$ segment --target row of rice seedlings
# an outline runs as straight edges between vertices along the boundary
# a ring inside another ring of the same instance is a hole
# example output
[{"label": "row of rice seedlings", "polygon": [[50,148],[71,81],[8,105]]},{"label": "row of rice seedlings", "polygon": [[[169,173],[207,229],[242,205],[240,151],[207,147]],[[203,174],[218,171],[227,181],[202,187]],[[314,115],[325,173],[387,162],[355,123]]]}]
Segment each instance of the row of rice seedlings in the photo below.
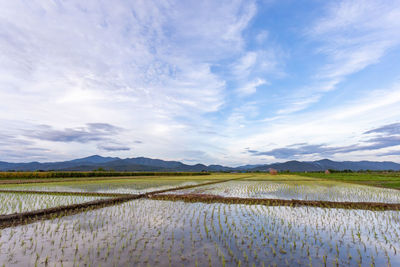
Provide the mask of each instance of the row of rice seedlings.
[{"label": "row of rice seedlings", "polygon": [[1,193],[0,193],[0,202],[3,205],[0,205],[0,215],[12,214],[41,209],[45,209],[55,207],[82,203],[100,199],[102,197],[81,196],[74,196],[52,195],[28,194]]},{"label": "row of rice seedlings", "polygon": [[400,264],[399,250],[400,244],[400,211],[375,212],[371,211],[309,208],[273,207],[254,205],[238,205],[190,203],[148,200],[143,199],[115,206],[71,216],[0,230],[0,262],[4,262],[6,266],[19,266],[34,263],[38,265],[105,266],[144,266],[148,265],[165,266],[187,265],[192,266],[291,266],[295,265],[324,266],[343,265],[382,266],[391,264],[395,266]]},{"label": "row of rice seedlings", "polygon": [[268,173],[253,173],[252,172],[253,176],[249,178],[245,178],[244,180],[251,181],[325,181],[327,180],[323,178],[313,177],[307,177],[294,174],[284,174],[272,175]]},{"label": "row of rice seedlings", "polygon": [[0,189],[5,190],[34,191],[47,191],[70,192],[88,192],[107,193],[130,194],[141,194],[159,190],[170,189],[180,187],[182,186],[195,185],[207,182],[206,180],[195,180],[191,181],[185,180],[160,180],[150,180],[132,180],[106,181],[108,182],[100,181],[94,181],[64,182],[60,182],[41,184],[26,184],[6,185],[0,186]]},{"label": "row of rice seedlings", "polygon": [[256,198],[294,199],[303,200],[335,201],[340,202],[369,202],[392,203],[400,203],[400,191],[391,189],[387,189],[367,186],[350,184],[330,181],[326,182],[317,181],[311,182],[284,182],[262,181],[231,181],[224,183],[194,188],[193,189],[181,190],[177,192],[183,194],[198,193],[219,195],[229,197]]}]

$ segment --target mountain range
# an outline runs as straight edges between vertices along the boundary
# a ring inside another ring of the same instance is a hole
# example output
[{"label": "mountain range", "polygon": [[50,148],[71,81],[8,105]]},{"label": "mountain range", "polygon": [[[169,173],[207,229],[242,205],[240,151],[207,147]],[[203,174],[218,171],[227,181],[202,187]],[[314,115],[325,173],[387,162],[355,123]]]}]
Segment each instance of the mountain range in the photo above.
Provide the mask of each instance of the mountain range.
[{"label": "mountain range", "polygon": [[123,159],[116,157],[104,157],[97,155],[67,161],[57,162],[45,162],[13,163],[0,161],[0,171],[33,171],[40,170],[47,171],[51,170],[60,171],[90,171],[98,169],[121,171],[185,171],[189,172],[208,171],[267,171],[271,168],[281,171],[301,172],[308,171],[322,171],[327,169],[360,171],[358,170],[400,170],[400,164],[393,162],[357,161],[347,161],[339,162],[326,159],[315,161],[289,161],[281,163],[266,164],[260,165],[247,165],[236,167],[230,167],[219,165],[206,165],[202,164],[188,165],[178,161],[169,161],[140,157]]}]

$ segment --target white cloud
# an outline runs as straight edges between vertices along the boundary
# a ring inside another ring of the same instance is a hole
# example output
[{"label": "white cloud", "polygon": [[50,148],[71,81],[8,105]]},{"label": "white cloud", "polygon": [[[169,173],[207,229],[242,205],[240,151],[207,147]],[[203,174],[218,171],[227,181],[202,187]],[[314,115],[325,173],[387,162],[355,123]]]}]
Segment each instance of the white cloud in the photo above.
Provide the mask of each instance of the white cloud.
[{"label": "white cloud", "polygon": [[[137,155],[172,158],[180,156],[172,150],[178,146],[194,149],[192,144],[199,143],[188,132],[197,131],[198,123],[209,124],[206,114],[219,110],[225,102],[225,80],[212,72],[210,67],[218,61],[243,53],[244,45],[242,33],[256,12],[254,1],[183,1],[115,1],[111,2],[85,1],[52,2],[32,1],[28,3],[3,1],[0,6],[0,96],[2,103],[0,110],[0,123],[7,131],[16,136],[25,130],[41,124],[50,125],[58,129],[73,128],[92,122],[101,122],[123,127],[127,131],[118,135],[118,142],[127,147],[132,147],[132,151],[120,152],[120,156]],[[99,152],[97,144],[65,144],[36,140],[34,146],[49,149],[49,160],[65,159]],[[24,150],[20,144],[16,143],[9,149]],[[143,145],[137,146],[133,140],[143,140]],[[25,156],[21,152],[21,159],[26,160],[31,157]],[[10,120],[19,124],[17,128]]]},{"label": "white cloud", "polygon": [[232,79],[236,82],[234,87],[236,87],[234,91],[238,97],[242,97],[252,95],[256,93],[259,86],[270,84],[266,79],[266,77],[273,77],[282,76],[282,72],[280,68],[281,63],[279,62],[278,58],[280,58],[280,53],[277,48],[268,48],[268,49],[252,51],[248,51],[242,55],[239,59],[234,62],[231,66]]},{"label": "white cloud", "polygon": [[260,50],[248,51],[236,61],[232,65],[232,74],[236,80],[245,80],[255,75],[268,75],[283,76],[282,72],[280,69],[282,54],[277,47],[272,47],[271,44],[271,48]]},{"label": "white cloud", "polygon": [[257,87],[267,84],[267,80],[266,82],[265,80],[260,78],[256,78],[256,79],[247,83],[241,87],[237,89],[238,94],[241,96],[245,96],[253,94],[257,91]]},{"label": "white cloud", "polygon": [[269,32],[265,30],[261,30],[263,31],[259,31],[261,32],[257,34],[255,38],[257,42],[257,43],[261,44],[265,42],[268,38],[269,34]]},{"label": "white cloud", "polygon": [[[286,42],[274,29],[260,29],[260,24],[246,32],[257,12],[256,1],[124,1],[37,1],[33,0],[28,2],[4,1],[0,3],[0,104],[0,160],[60,160],[100,153],[104,150],[111,156],[144,156],[182,160],[200,160],[206,163],[252,163],[253,158],[242,152],[245,147],[262,150],[311,140],[316,144],[327,144],[337,146],[362,142],[358,133],[372,125],[377,126],[393,122],[399,117],[398,85],[367,94],[353,102],[340,103],[335,107],[327,106],[306,110],[330,94],[350,76],[381,60],[386,55],[400,44],[400,8],[397,2],[377,1],[348,1],[329,3],[326,10],[307,31],[305,45],[294,52],[317,52],[318,66],[311,78],[285,75],[283,68],[294,44],[279,45],[278,41]],[[50,125],[54,130],[76,129],[93,122],[106,123],[125,129],[103,143],[96,142],[80,143],[73,141],[66,143],[28,137],[26,131],[37,131],[38,125]],[[301,65],[288,63],[290,69],[303,74]],[[290,77],[276,88],[274,78]],[[275,160],[270,155],[256,160]],[[386,155],[384,159],[393,159],[394,155]],[[361,156],[355,152],[350,157]]]},{"label": "white cloud", "polygon": [[277,112],[276,112],[278,115],[287,114],[293,113],[304,109],[310,105],[314,103],[318,102],[321,96],[319,95],[315,95],[311,96],[307,96],[302,98],[300,97],[294,98],[293,100],[289,100],[289,103],[288,103],[284,105],[285,107],[281,109],[277,110]]},{"label": "white cloud", "polygon": [[328,14],[316,22],[315,26],[309,31],[309,35],[323,44],[319,51],[328,56],[328,64],[317,76],[322,79],[342,79],[346,76],[352,74],[361,70],[372,64],[376,64],[387,53],[389,49],[400,43],[400,22],[398,19],[400,15],[400,6],[397,1],[390,2],[384,1],[342,1],[329,4]]},{"label": "white cloud", "polygon": [[253,51],[248,51],[245,55],[241,57],[235,65],[233,65],[233,74],[238,77],[247,77],[250,73],[252,69],[255,65],[257,61],[257,53]]},{"label": "white cloud", "polygon": [[[371,136],[363,135],[366,131],[398,121],[400,114],[400,85],[397,83],[388,88],[367,92],[355,100],[354,99],[317,111],[313,110],[300,114],[288,114],[275,120],[257,125],[252,125],[251,133],[244,136],[238,136],[226,145],[230,150],[230,154],[239,156],[231,160],[238,162],[254,162],[258,163],[279,161],[277,159],[261,157],[253,157],[250,161],[247,154],[240,154],[247,148],[259,151],[267,151],[292,145],[306,142],[311,145],[319,145],[324,144],[328,147],[344,147],[356,144],[363,144],[363,142],[371,138]],[[330,155],[330,158],[334,160],[383,160],[382,156],[377,155],[391,151],[392,147],[383,148],[350,152],[343,154]],[[321,155],[305,155],[300,160],[311,160],[320,159]],[[398,161],[397,155],[385,155],[384,160]],[[288,159],[280,159],[280,162]]]},{"label": "white cloud", "polygon": [[297,112],[310,107],[319,101],[325,93],[337,89],[344,80],[353,74],[361,71],[371,65],[379,63],[382,58],[393,48],[400,44],[400,10],[400,6],[397,1],[377,1],[373,0],[361,1],[352,0],[348,1],[336,1],[327,3],[325,12],[315,22],[313,26],[306,30],[305,36],[316,46],[312,47],[321,55],[325,56],[322,66],[318,67],[310,85],[298,89],[290,96],[285,98],[286,107],[278,110],[278,114]]}]

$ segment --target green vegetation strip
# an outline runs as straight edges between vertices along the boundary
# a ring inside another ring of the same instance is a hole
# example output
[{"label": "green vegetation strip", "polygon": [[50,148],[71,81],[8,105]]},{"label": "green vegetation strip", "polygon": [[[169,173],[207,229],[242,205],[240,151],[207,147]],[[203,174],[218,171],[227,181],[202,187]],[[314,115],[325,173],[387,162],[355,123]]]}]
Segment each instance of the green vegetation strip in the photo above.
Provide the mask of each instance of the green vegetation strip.
[{"label": "green vegetation strip", "polygon": [[248,181],[265,182],[263,181],[272,182],[312,182],[327,181],[327,179],[322,179],[324,178],[319,179],[315,178],[309,179],[286,179],[288,178],[280,179],[272,179],[260,178],[254,177],[256,178],[249,178],[244,180]]},{"label": "green vegetation strip", "polygon": [[0,193],[24,194],[33,194],[48,195],[52,195],[73,196],[83,196],[104,197],[118,197],[129,196],[133,196],[133,194],[129,194],[111,193],[88,192],[72,192],[64,191],[66,192],[56,191],[39,191],[19,190],[0,190]]},{"label": "green vegetation strip", "polygon": [[296,175],[312,178],[329,180],[338,181],[349,183],[365,185],[378,187],[385,188],[395,189],[400,190],[400,172],[373,172],[361,173],[363,172],[355,173],[357,172],[352,173],[336,172],[328,174],[322,173],[296,173]]},{"label": "green vegetation strip", "polygon": [[194,202],[213,203],[236,204],[264,205],[271,206],[289,206],[293,207],[300,206],[305,206],[325,208],[357,209],[381,211],[386,210],[400,210],[400,204],[367,202],[341,202],[323,201],[301,200],[269,199],[248,198],[224,197],[215,195],[199,194],[165,194],[161,195],[153,195],[149,196],[150,199],[159,200],[175,201]]}]

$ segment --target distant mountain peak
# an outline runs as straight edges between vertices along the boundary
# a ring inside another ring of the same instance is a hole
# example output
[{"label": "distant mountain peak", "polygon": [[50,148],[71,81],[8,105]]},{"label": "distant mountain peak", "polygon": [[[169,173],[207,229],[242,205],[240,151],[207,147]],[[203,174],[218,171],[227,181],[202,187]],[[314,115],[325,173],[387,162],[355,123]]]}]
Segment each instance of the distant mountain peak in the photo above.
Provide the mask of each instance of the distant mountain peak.
[{"label": "distant mountain peak", "polygon": [[178,161],[168,161],[143,157],[121,159],[117,157],[105,157],[98,155],[93,155],[87,157],[61,162],[49,162],[41,163],[37,162],[25,163],[16,163],[0,162],[0,171],[15,170],[25,171],[46,170],[86,171],[94,170],[100,168],[107,170],[126,171],[201,171],[267,171],[271,168],[281,171],[289,170],[293,172],[314,171],[323,171],[327,169],[344,170],[351,170],[355,171],[360,170],[400,170],[400,164],[392,162],[354,161],[347,161],[339,162],[326,159],[315,161],[309,161],[307,162],[294,160],[281,163],[277,163],[261,165],[247,165],[236,167],[236,168],[218,165],[211,165],[207,166],[203,164],[188,165]]},{"label": "distant mountain peak", "polygon": [[322,159],[314,162],[322,162],[320,163],[325,162],[334,162],[332,160],[328,159]]},{"label": "distant mountain peak", "polygon": [[104,163],[116,160],[120,160],[120,158],[116,157],[103,157],[99,155],[93,155],[91,156],[90,156],[82,158],[71,160],[70,162],[88,163]]}]

